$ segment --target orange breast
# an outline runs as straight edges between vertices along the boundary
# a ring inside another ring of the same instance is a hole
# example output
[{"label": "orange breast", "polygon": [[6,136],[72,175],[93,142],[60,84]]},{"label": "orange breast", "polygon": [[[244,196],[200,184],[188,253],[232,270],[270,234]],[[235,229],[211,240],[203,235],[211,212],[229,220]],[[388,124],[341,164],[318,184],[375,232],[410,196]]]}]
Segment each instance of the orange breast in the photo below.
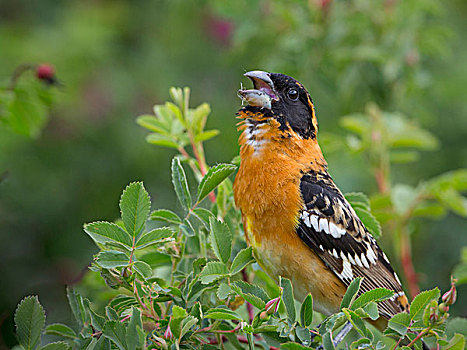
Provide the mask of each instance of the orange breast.
[{"label": "orange breast", "polygon": [[[241,150],[241,164],[234,183],[234,195],[237,206],[241,209],[247,242],[253,247],[256,258],[263,269],[272,277],[277,279],[279,275],[291,279],[294,285],[297,298],[302,301],[309,291],[314,295],[316,310],[327,314],[336,311],[345,292],[345,287],[314,253],[295,233],[298,220],[298,215],[304,204],[300,192],[300,181],[302,174],[313,168],[325,167],[325,162],[316,140],[304,140],[295,135],[283,138],[273,126],[261,133],[257,149],[246,141],[245,131],[240,138]],[[336,286],[331,293],[329,286]]]}]

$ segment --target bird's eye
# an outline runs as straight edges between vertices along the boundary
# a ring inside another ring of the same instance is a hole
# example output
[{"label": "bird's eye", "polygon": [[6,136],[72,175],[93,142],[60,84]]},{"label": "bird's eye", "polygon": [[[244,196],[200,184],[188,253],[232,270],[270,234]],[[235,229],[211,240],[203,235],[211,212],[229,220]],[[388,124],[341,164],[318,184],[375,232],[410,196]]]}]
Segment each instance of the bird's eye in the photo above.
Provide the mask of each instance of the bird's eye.
[{"label": "bird's eye", "polygon": [[299,94],[297,90],[292,88],[292,89],[289,90],[287,94],[288,94],[288,96],[291,100],[295,100],[294,101],[298,99]]}]

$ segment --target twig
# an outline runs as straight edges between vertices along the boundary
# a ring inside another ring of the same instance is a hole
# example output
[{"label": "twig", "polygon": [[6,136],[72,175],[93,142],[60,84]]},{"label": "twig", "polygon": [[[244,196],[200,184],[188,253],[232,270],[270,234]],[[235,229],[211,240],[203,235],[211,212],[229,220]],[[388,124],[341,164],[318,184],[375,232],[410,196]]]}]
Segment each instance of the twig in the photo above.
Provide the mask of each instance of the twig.
[{"label": "twig", "polygon": [[[246,305],[249,317],[250,323],[253,321],[254,317],[254,313],[253,306],[248,302],[246,302]],[[242,277],[245,282],[249,282],[248,279],[246,268],[242,270]]]}]

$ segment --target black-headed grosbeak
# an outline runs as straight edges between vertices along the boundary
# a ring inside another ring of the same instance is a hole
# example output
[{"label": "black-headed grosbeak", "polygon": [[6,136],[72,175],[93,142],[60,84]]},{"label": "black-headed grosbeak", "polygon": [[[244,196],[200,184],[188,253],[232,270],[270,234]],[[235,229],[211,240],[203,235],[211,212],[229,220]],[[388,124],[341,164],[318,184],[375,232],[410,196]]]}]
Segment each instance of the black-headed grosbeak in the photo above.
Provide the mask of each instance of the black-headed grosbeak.
[{"label": "black-headed grosbeak", "polygon": [[244,74],[253,81],[254,90],[239,90],[239,96],[249,104],[239,110],[241,135],[239,139],[241,163],[234,185],[235,202],[241,211],[247,241],[253,248],[254,254],[260,266],[272,277],[284,276],[293,282],[296,299],[303,300],[309,292],[313,297],[315,310],[326,315],[338,312],[342,298],[350,282],[357,277],[363,277],[360,294],[375,288],[382,287],[395,291],[394,297],[379,304],[380,318],[374,325],[383,330],[389,318],[408,309],[408,302],[399,280],[388,259],[333,181],[327,170],[327,165],[317,141],[318,125],[312,100],[308,92],[301,83],[286,75],[259,71],[252,71]]}]

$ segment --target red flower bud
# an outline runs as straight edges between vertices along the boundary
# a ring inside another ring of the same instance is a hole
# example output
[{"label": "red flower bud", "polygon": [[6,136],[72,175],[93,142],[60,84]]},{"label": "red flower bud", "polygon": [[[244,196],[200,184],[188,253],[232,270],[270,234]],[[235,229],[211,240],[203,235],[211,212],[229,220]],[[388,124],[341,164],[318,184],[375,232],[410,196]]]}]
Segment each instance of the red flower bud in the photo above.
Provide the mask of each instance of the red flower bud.
[{"label": "red flower bud", "polygon": [[266,313],[270,315],[275,313],[278,311],[280,300],[282,298],[278,297],[267,302],[265,308]]},{"label": "red flower bud", "polygon": [[52,84],[56,82],[55,75],[55,71],[54,67],[48,64],[40,64],[36,69],[36,77],[40,80],[44,81],[50,84]]},{"label": "red flower bud", "polygon": [[439,306],[439,311],[443,313],[445,313],[449,311],[449,306],[445,303],[441,303]]},{"label": "red flower bud", "polygon": [[262,311],[259,316],[260,319],[264,321],[269,319],[270,315],[265,311]]},{"label": "red flower bud", "polygon": [[164,338],[169,339],[173,338],[173,335],[170,328],[170,325],[168,325],[166,331],[164,333]]},{"label": "red flower bud", "polygon": [[454,304],[457,298],[457,292],[455,284],[456,280],[454,279],[452,279],[451,283],[451,287],[449,291],[446,292],[442,297],[442,301],[448,305],[448,306]]}]

